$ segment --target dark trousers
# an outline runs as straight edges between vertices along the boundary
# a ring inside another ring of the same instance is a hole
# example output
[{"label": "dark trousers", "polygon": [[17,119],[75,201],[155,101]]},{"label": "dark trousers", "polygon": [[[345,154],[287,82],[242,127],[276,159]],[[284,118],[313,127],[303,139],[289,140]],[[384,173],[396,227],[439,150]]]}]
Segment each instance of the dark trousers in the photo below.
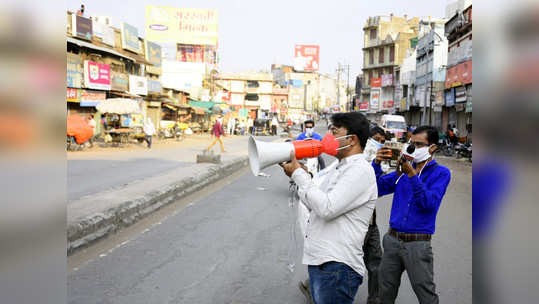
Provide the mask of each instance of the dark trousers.
[{"label": "dark trousers", "polygon": [[416,295],[420,304],[439,304],[438,296],[435,291],[435,286],[433,278],[433,257],[431,243],[430,241],[418,241],[404,242],[399,240],[389,233],[385,233],[383,240],[383,245],[384,251],[379,271],[380,281],[380,295],[381,303],[386,304],[390,304],[394,303],[397,296],[400,285],[402,273],[406,270],[414,292]]},{"label": "dark trousers", "polygon": [[277,127],[276,125],[272,125],[271,127],[272,131],[272,135],[277,135]]},{"label": "dark trousers", "polygon": [[382,258],[382,250],[380,240],[380,236],[378,228],[375,221],[375,213],[374,216],[373,223],[369,226],[364,242],[363,247],[364,257],[364,261],[368,274],[368,298],[367,303],[378,303],[379,299],[379,269]]},{"label": "dark trousers", "polygon": [[352,304],[357,291],[363,280],[363,277],[346,264],[338,262],[328,262],[317,266],[309,265],[308,268],[311,296],[313,300],[314,304],[331,304],[335,303],[344,304]]},{"label": "dark trousers", "polygon": [[150,148],[151,148],[152,142],[152,137],[151,135],[147,135],[145,136],[145,140],[147,143],[147,147]]}]

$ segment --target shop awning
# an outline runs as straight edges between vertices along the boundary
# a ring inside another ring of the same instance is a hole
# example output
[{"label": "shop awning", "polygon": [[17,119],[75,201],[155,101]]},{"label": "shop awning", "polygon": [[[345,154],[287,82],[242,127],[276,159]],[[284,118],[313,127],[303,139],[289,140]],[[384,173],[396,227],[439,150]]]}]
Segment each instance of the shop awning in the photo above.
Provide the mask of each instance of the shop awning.
[{"label": "shop awning", "polygon": [[206,114],[208,111],[207,109],[199,107],[192,106],[193,111],[194,109],[195,114],[202,115]]},{"label": "shop awning", "polygon": [[136,61],[135,59],[122,54],[112,49],[98,46],[88,42],[69,37],[65,37],[67,38],[67,42],[75,44],[79,46],[97,50],[115,55],[132,61]]},{"label": "shop awning", "polygon": [[210,101],[203,101],[189,100],[189,104],[194,107],[203,108],[208,110],[209,111],[215,104],[214,102]]}]

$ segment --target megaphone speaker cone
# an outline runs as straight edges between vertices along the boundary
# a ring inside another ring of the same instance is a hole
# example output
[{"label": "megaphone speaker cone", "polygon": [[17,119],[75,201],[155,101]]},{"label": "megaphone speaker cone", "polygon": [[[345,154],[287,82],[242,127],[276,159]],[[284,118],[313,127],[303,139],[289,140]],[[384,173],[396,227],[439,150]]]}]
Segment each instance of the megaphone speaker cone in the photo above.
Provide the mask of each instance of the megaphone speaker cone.
[{"label": "megaphone speaker cone", "polygon": [[250,167],[253,175],[258,176],[260,171],[272,165],[291,160],[290,159],[290,154],[294,149],[294,144],[287,142],[281,143],[265,142],[256,140],[252,135],[249,139],[248,148],[248,152]]}]

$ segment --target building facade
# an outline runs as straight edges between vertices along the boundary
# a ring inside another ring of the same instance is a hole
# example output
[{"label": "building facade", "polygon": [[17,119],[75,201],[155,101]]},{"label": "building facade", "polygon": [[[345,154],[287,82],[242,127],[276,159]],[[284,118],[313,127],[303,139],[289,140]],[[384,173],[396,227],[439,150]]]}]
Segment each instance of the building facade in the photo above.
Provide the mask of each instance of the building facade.
[{"label": "building facade", "polygon": [[417,37],[419,18],[415,17],[410,19],[405,15],[404,17],[391,16],[383,16],[369,17],[363,29],[364,33],[363,64],[363,82],[360,99],[361,101],[359,108],[366,112],[369,118],[377,121],[383,113],[395,113],[395,100],[394,69],[401,64],[407,54],[407,50],[411,49],[411,38]]}]

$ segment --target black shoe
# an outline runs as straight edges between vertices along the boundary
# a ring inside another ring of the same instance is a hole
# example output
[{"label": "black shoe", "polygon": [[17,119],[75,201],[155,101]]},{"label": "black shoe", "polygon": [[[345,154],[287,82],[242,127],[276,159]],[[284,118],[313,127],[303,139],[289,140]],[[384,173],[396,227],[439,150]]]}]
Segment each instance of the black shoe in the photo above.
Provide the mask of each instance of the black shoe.
[{"label": "black shoe", "polygon": [[313,301],[310,292],[310,286],[309,281],[308,279],[304,281],[300,281],[298,284],[298,286],[300,290],[306,298],[308,304],[313,304]]}]

